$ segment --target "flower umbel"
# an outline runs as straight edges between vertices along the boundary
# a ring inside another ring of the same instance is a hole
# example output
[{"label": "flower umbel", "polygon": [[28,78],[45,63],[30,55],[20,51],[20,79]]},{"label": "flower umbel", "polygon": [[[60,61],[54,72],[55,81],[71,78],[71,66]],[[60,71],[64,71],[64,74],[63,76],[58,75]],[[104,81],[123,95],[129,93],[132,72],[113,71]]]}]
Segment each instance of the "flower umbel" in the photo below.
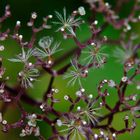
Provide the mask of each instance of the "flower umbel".
[{"label": "flower umbel", "polygon": [[82,53],[87,55],[88,56],[83,59],[83,62],[84,60],[87,65],[92,64],[94,65],[92,66],[99,67],[100,67],[105,63],[106,59],[108,56],[106,53],[102,52],[104,48],[100,48],[93,45],[92,45],[87,48],[88,50],[87,51],[83,51]]},{"label": "flower umbel", "polygon": [[62,50],[60,48],[59,50],[60,43],[54,43],[53,45],[54,40],[53,37],[45,36],[47,37],[44,37],[41,39],[40,40],[38,44],[39,44],[40,48],[36,48],[35,51],[34,55],[40,58],[43,58],[50,57],[56,53]]},{"label": "flower umbel", "polygon": [[98,118],[102,116],[100,115],[102,114],[98,113],[98,109],[99,110],[102,108],[98,107],[99,108],[95,107],[95,103],[97,102],[93,101],[90,100],[86,106],[86,107],[82,109],[79,111],[79,116],[80,114],[81,118],[83,118],[84,121],[88,122],[88,124],[93,123],[91,124],[96,125],[97,122],[98,124]]},{"label": "flower umbel", "polygon": [[[71,34],[75,36],[76,36],[73,28],[75,27],[79,27],[82,22],[81,18],[79,17],[77,18],[73,15],[67,17],[66,11],[65,7],[63,10],[63,15],[62,15],[58,12],[56,10],[55,14],[56,12],[56,17],[57,17],[59,21],[55,22],[53,22],[54,24],[59,25],[59,29],[58,27],[57,31],[65,31],[65,30],[69,32]],[[81,13],[81,8],[80,11]]]},{"label": "flower umbel", "polygon": [[76,116],[72,114],[68,114],[63,116],[64,121],[58,120],[57,119],[57,123],[58,127],[62,127],[62,129],[58,132],[63,133],[65,133],[63,134],[67,133],[66,137],[71,139],[72,140],[77,140],[75,139],[79,140],[83,140],[81,139],[85,138],[85,134],[83,130],[84,126],[82,126],[82,121],[74,117]]},{"label": "flower umbel", "polygon": [[19,72],[19,78],[22,86],[26,88],[30,87],[34,87],[33,86],[32,82],[35,81],[37,80],[35,79],[39,76],[39,72],[38,69],[31,67],[26,68],[25,66],[25,69],[23,71]]},{"label": "flower umbel", "polygon": [[22,52],[20,54],[16,55],[16,58],[7,59],[10,61],[14,62],[18,62],[26,64],[30,58],[34,55],[34,49],[28,49],[27,53],[24,48],[23,46],[22,48]]},{"label": "flower umbel", "polygon": [[127,61],[133,57],[133,50],[130,48],[126,49],[128,48],[122,48],[124,49],[120,48],[117,47],[113,52],[114,57],[116,58],[119,63],[123,63],[123,64],[127,62]]},{"label": "flower umbel", "polygon": [[21,137],[30,136],[28,135],[34,134],[34,136],[39,137],[40,135],[40,129],[37,125],[37,121],[36,123],[37,119],[37,118],[36,114],[31,114],[27,116],[28,121],[27,124],[24,129],[23,128],[20,134]]},{"label": "flower umbel", "polygon": [[71,69],[69,73],[68,71],[68,73],[64,75],[64,79],[71,78],[71,80],[69,80],[68,85],[74,86],[77,81],[78,83],[80,86],[81,88],[82,86],[81,79],[86,77],[88,73],[88,71],[84,69],[78,67],[78,66],[77,62],[71,61],[72,69],[72,71]]}]

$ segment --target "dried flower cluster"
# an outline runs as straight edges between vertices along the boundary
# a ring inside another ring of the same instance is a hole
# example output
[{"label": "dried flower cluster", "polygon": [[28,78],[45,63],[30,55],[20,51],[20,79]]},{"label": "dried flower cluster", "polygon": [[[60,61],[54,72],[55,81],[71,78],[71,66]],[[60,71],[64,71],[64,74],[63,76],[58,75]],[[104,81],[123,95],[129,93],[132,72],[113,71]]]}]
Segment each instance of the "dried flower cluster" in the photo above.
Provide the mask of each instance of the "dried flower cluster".
[{"label": "dried flower cluster", "polygon": [[[23,137],[33,135],[40,140],[45,140],[46,135],[41,133],[38,121],[41,121],[50,126],[52,130],[52,136],[47,140],[117,140],[118,136],[127,132],[132,133],[137,126],[136,119],[140,117],[140,99],[137,94],[133,93],[129,95],[127,93],[128,86],[135,85],[138,91],[140,88],[140,83],[136,77],[140,74],[140,60],[138,50],[140,48],[140,44],[134,42],[138,37],[133,34],[131,24],[139,22],[140,18],[138,14],[140,7],[140,2],[136,0],[134,2],[133,7],[128,16],[124,18],[119,18],[119,12],[124,3],[130,3],[126,0],[118,0],[116,3],[116,7],[112,7],[109,3],[106,3],[102,0],[85,0],[85,2],[89,4],[93,17],[90,18],[90,22],[84,21],[82,17],[86,14],[85,8],[81,6],[69,15],[68,16],[65,8],[63,9],[63,13],[55,12],[57,21],[52,20],[52,25],[48,25],[48,20],[50,20],[54,17],[50,14],[44,18],[41,26],[36,28],[35,23],[37,17],[37,13],[33,12],[27,26],[31,27],[32,31],[32,35],[29,41],[25,41],[23,35],[19,32],[22,22],[17,21],[13,33],[9,29],[4,32],[0,32],[0,41],[6,41],[7,37],[11,38],[17,42],[21,48],[21,53],[7,59],[12,63],[21,63],[23,67],[22,68],[17,75],[18,79],[16,87],[12,87],[8,86],[7,81],[10,80],[9,77],[5,77],[5,73],[6,69],[3,65],[3,59],[0,55],[0,99],[5,105],[8,103],[14,103],[20,111],[21,116],[17,122],[11,123],[4,119],[4,112],[1,111],[0,116],[0,122],[3,132],[7,132],[12,129],[18,128],[22,131],[18,136]],[[106,44],[111,44],[114,43],[121,47],[114,48],[113,56],[118,62],[122,64],[123,70],[123,74],[119,82],[111,79],[104,79],[97,85],[97,95],[87,93],[82,82],[82,79],[86,79],[92,69],[101,69],[108,62],[109,56],[104,50]],[[53,25],[57,26],[57,32],[62,33],[64,39],[73,39],[76,45],[76,48],[60,57],[61,58],[55,61],[55,54],[60,52],[62,50],[61,43],[56,41],[53,37],[47,36],[41,38],[38,42],[38,47],[36,47],[37,38],[36,37],[37,33],[45,29],[50,29]],[[74,93],[75,97],[66,94],[62,100],[65,100],[69,105],[67,112],[60,112],[55,108],[55,104],[61,101],[55,98],[55,94],[59,93],[61,89],[54,88],[53,84],[56,77],[61,75],[63,79],[68,79],[67,86],[73,86],[78,85],[79,89]],[[36,100],[28,96],[27,89],[34,86],[35,81],[39,82],[38,78],[43,70],[51,76],[47,90],[44,94],[41,101]],[[116,30],[121,30],[120,37],[117,41],[112,40],[106,36],[101,36],[101,34],[110,23]],[[77,36],[77,29],[80,28],[81,24],[88,24],[91,34],[90,38],[83,42],[80,41]],[[123,113],[128,112],[124,116],[124,127],[118,130],[113,124],[113,120],[117,113]],[[26,111],[24,107],[21,103],[22,101],[39,109],[43,113],[30,112]],[[113,98],[109,89],[114,89],[118,98],[114,106],[111,106],[107,101],[108,98]],[[70,61],[68,64],[57,70],[53,67],[70,55],[71,57]],[[6,6],[4,15],[0,19],[0,26],[11,14],[9,6]],[[103,14],[104,20],[103,24],[100,26],[98,21],[96,18],[95,13],[99,13]],[[0,53],[5,52],[5,47],[0,44]],[[49,114],[53,115],[55,117],[50,118]],[[129,31],[130,35],[127,34]]]}]

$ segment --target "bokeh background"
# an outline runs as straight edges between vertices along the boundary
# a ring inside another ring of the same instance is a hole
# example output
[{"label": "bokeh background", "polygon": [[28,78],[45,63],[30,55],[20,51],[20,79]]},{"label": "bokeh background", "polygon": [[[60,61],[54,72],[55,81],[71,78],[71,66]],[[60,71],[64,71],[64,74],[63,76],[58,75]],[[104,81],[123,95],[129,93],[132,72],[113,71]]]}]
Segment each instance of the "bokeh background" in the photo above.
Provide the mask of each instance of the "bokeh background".
[{"label": "bokeh background", "polygon": [[[4,30],[8,28],[13,29],[15,25],[17,20],[21,20],[22,29],[21,27],[20,33],[23,34],[25,40],[29,40],[31,34],[31,30],[26,25],[29,19],[32,12],[37,12],[38,16],[36,23],[36,26],[40,25],[43,17],[50,14],[55,15],[54,11],[58,11],[62,13],[63,8],[66,7],[68,13],[69,13],[76,9],[80,6],[84,6],[88,12],[84,18],[87,22],[91,14],[88,5],[81,0],[0,0],[0,16],[4,11],[5,5],[9,4],[11,8],[12,17],[8,19],[4,22],[2,30]],[[116,80],[118,83],[123,74],[123,66],[117,63],[115,59],[112,57],[112,53],[116,46],[114,45],[107,45],[105,50],[109,55],[108,62],[103,69],[91,69],[88,77],[84,80],[82,82],[87,92],[91,94],[95,97],[97,93],[97,86],[100,80],[105,79],[111,79]],[[8,82],[9,86],[14,86],[17,82],[17,76],[18,72],[22,69],[22,65],[14,63],[9,62],[7,59],[15,56],[15,54],[19,53],[20,49],[16,42],[8,38],[5,42],[0,42],[0,44],[4,44],[5,48],[4,52],[0,52],[0,56],[4,56],[4,65],[6,68],[6,75],[4,76],[8,76],[11,78]],[[63,98],[64,94],[68,94],[74,97],[75,93],[78,88],[78,84],[73,87],[66,87],[67,80],[63,80],[62,76],[60,76],[55,79],[53,86],[61,91],[55,96],[62,101],[56,105],[57,110],[66,111],[69,105]],[[55,32],[56,28],[54,25],[51,30],[45,30],[38,34],[37,39],[36,46],[40,38],[44,36],[53,36],[56,41],[61,41],[61,46],[63,50],[62,52],[57,54],[54,59],[61,57],[65,53],[71,50],[76,47],[72,40],[64,40],[61,34]],[[44,72],[41,76],[38,81],[34,83],[34,88],[28,89],[28,95],[33,98],[39,100],[42,98],[43,94],[46,90],[51,76]],[[0,140],[20,140],[24,139],[29,140],[36,140],[36,138],[31,136],[30,137],[20,138],[19,136],[20,130],[11,130],[8,134],[4,134],[0,132]],[[15,122],[20,116],[20,115],[14,104],[9,104],[6,112],[4,118],[8,120],[8,122]],[[118,137],[118,140],[140,140],[140,135],[139,131],[140,129],[140,123],[137,119],[137,127],[133,134],[127,133]],[[103,36],[105,35],[109,38],[114,39],[118,39],[120,35],[120,30],[116,30],[110,25],[108,25],[101,35]],[[83,41],[87,39],[90,36],[89,29],[86,23],[77,31],[77,35],[80,40]],[[42,122],[38,122],[39,127],[40,125],[41,132],[46,139],[51,135],[51,131],[50,127],[46,124]],[[123,118],[126,113],[122,114],[118,114],[115,118],[113,124],[119,129],[124,126]],[[130,1],[129,5],[125,5],[122,10],[121,17],[126,16],[130,11],[133,4],[133,0]],[[117,100],[117,96],[113,90],[110,89],[111,95],[108,99],[109,104],[113,106],[116,100]],[[30,112],[35,112],[41,113],[41,111],[36,109],[32,106],[26,105],[28,104],[23,103],[25,108]],[[127,90],[128,94],[131,93],[138,93],[138,97],[140,93],[136,88],[132,86]],[[59,65],[55,67],[57,69],[62,66],[69,62],[70,58],[68,58]],[[102,25],[103,18],[101,14],[98,14],[96,18],[99,20],[99,25]],[[133,30],[139,34],[139,28],[140,28],[139,24],[133,25]],[[115,5],[116,0],[107,1]]]}]

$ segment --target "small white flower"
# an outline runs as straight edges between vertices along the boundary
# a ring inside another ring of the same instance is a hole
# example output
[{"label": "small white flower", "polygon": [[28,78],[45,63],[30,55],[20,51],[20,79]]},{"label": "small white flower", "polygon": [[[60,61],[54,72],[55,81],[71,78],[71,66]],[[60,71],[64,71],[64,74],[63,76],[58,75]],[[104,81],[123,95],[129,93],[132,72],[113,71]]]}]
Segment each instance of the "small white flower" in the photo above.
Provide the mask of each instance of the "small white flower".
[{"label": "small white flower", "polygon": [[132,63],[128,63],[127,65],[128,67],[132,67]]},{"label": "small white flower", "polygon": [[132,96],[132,100],[135,101],[137,100],[137,95],[133,95],[135,96]]},{"label": "small white flower", "polygon": [[34,11],[31,15],[32,19],[36,19],[37,17],[37,13],[35,12]]},{"label": "small white flower", "polygon": [[0,45],[0,51],[4,51],[5,47],[2,45]]},{"label": "small white flower", "polygon": [[6,119],[5,121],[4,119],[2,122],[3,125],[6,125],[7,123]]},{"label": "small white flower", "polygon": [[140,85],[137,85],[136,88],[138,90],[140,90]]},{"label": "small white flower", "polygon": [[28,124],[29,126],[36,127],[36,121],[37,117],[36,114],[32,114],[31,116],[30,114],[27,118],[29,119]]},{"label": "small white flower", "polygon": [[128,120],[129,118],[129,116],[127,114],[124,119],[124,120]]},{"label": "small white flower", "polygon": [[54,93],[55,89],[54,88],[51,89]]},{"label": "small white flower", "polygon": [[97,25],[98,23],[97,19],[96,21],[95,19],[94,24]]},{"label": "small white flower", "polygon": [[76,96],[81,97],[82,95],[81,91],[77,91],[76,94]]},{"label": "small white flower", "polygon": [[28,22],[27,25],[28,26],[30,27],[33,26],[33,22]]},{"label": "small white flower", "polygon": [[108,80],[104,79],[104,82],[107,83],[107,81]]},{"label": "small white flower", "polygon": [[83,120],[82,122],[84,126],[85,124],[86,126],[87,122]]},{"label": "small white flower", "polygon": [[37,118],[36,114],[32,114],[32,118],[36,118],[35,119]]},{"label": "small white flower", "polygon": [[101,133],[99,134],[104,135],[104,132],[102,131],[99,132]]},{"label": "small white flower", "polygon": [[56,93],[60,92],[58,91],[60,90],[52,88],[52,91]]},{"label": "small white flower", "polygon": [[60,128],[61,127],[63,123],[62,122],[61,120],[57,120],[57,124]]},{"label": "small white flower", "polygon": [[57,89],[55,89],[55,93],[58,93],[60,91]]},{"label": "small white flower", "polygon": [[115,139],[116,135],[114,132],[112,135]]},{"label": "small white flower", "polygon": [[1,94],[4,93],[4,89],[0,89],[0,92]]},{"label": "small white flower", "polygon": [[93,95],[91,94],[88,96],[91,100],[93,97]]},{"label": "small white flower", "polygon": [[30,61],[29,66],[32,66],[32,63]]},{"label": "small white flower", "polygon": [[69,98],[66,94],[64,97],[64,101],[65,99],[67,101]]},{"label": "small white flower", "polygon": [[43,109],[44,107],[44,105],[40,105],[40,109]]},{"label": "small white flower", "polygon": [[31,82],[35,80],[33,78],[29,78],[29,79]]},{"label": "small white flower", "polygon": [[116,85],[114,81],[113,80],[109,80],[108,85],[110,87],[115,87]]},{"label": "small white flower", "polygon": [[19,39],[22,40],[23,39],[23,35],[19,35]]},{"label": "small white flower", "polygon": [[84,7],[83,8],[82,6],[78,8],[78,11],[81,16],[85,15],[86,13]]},{"label": "small white flower", "polygon": [[43,103],[40,105],[40,109],[43,111],[45,111],[45,107],[46,105],[47,104]]},{"label": "small white flower", "polygon": [[63,28],[59,29],[63,32],[66,30]]},{"label": "small white flower", "polygon": [[85,89],[83,88],[82,87],[81,92],[85,92]]},{"label": "small white flower", "polygon": [[50,19],[54,17],[52,15],[48,15],[48,16]]},{"label": "small white flower", "polygon": [[84,73],[87,74],[88,74],[88,70],[85,70]]},{"label": "small white flower", "polygon": [[128,31],[131,30],[131,26],[129,25],[127,25],[126,28]]},{"label": "small white flower", "polygon": [[52,64],[52,61],[50,60],[49,59],[48,64]]},{"label": "small white flower", "polygon": [[77,14],[77,12],[79,11],[75,10],[74,9],[73,14]]},{"label": "small white flower", "polygon": [[97,45],[93,42],[90,44],[93,46]]},{"label": "small white flower", "polygon": [[11,78],[8,76],[7,75],[6,80],[9,80]]},{"label": "small white flower", "polygon": [[107,1],[105,4],[106,7],[109,7],[109,3]]},{"label": "small white flower", "polygon": [[96,134],[94,134],[94,138],[97,139],[98,137],[98,135]]},{"label": "small white flower", "polygon": [[20,26],[21,24],[20,20],[19,22],[18,20],[16,23],[17,26]]},{"label": "small white flower", "polygon": [[21,76],[22,76],[22,72],[19,72],[18,75]]},{"label": "small white flower", "polygon": [[80,111],[81,109],[81,107],[79,105],[77,108],[77,111]]},{"label": "small white flower", "polygon": [[107,41],[108,37],[107,39],[107,36],[104,36],[104,40]]},{"label": "small white flower", "polygon": [[122,78],[122,82],[126,82],[128,79],[129,78],[125,76],[123,77]]},{"label": "small white flower", "polygon": [[100,101],[100,107],[104,106],[103,105],[102,101],[101,103]]}]

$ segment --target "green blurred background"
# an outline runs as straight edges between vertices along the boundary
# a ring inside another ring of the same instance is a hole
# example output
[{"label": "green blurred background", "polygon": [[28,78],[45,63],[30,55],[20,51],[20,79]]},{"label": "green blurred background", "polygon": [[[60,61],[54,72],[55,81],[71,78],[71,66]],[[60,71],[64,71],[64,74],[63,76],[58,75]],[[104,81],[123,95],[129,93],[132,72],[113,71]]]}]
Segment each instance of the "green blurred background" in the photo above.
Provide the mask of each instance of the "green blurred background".
[{"label": "green blurred background", "polygon": [[[69,13],[76,9],[80,6],[84,6],[87,11],[87,15],[84,17],[86,21],[90,17],[91,13],[89,12],[89,8],[87,4],[86,4],[81,0],[0,0],[0,16],[4,12],[4,8],[6,4],[10,4],[12,15],[13,16],[4,22],[2,30],[4,30],[8,28],[13,29],[17,20],[21,20],[22,29],[21,27],[20,33],[23,34],[25,40],[29,40],[31,34],[31,30],[26,25],[29,19],[32,12],[37,12],[38,16],[36,23],[36,26],[40,25],[42,21],[42,17],[50,14],[54,15],[54,11],[59,11],[62,13],[63,8],[66,7],[68,13]],[[118,47],[114,45],[108,45],[106,51],[109,55],[108,62],[103,69],[91,69],[88,77],[84,80],[82,82],[87,92],[91,94],[95,97],[97,93],[97,86],[100,80],[107,79],[111,79],[116,80],[118,83],[123,74],[123,69],[122,65],[117,63],[115,59],[112,57],[112,53],[115,47]],[[8,39],[5,41],[0,43],[5,45],[5,49],[4,53],[0,51],[0,56],[3,56],[4,60],[4,65],[6,68],[6,72],[5,76],[11,77],[8,83],[11,86],[16,85],[18,72],[22,69],[22,65],[14,63],[9,62],[7,59],[15,56],[15,54],[19,53],[20,49],[18,45],[12,39]],[[56,104],[56,108],[62,111],[66,111],[69,104],[64,101],[63,97],[66,93],[74,97],[75,93],[78,88],[78,84],[73,87],[66,87],[67,80],[63,80],[62,76],[60,76],[55,79],[53,86],[61,91],[55,96],[61,100],[61,102]],[[56,27],[54,26],[49,30],[45,30],[38,34],[37,39],[36,45],[41,37],[49,35],[54,37],[56,41],[61,41],[61,46],[63,49],[63,51],[55,56],[55,59],[59,58],[65,53],[71,50],[76,46],[72,40],[64,40],[61,34],[55,32]],[[29,96],[36,99],[41,100],[43,94],[46,90],[50,79],[50,74],[44,73],[35,84],[34,88],[28,90]],[[15,105],[9,104],[7,111],[3,117],[8,120],[9,123],[15,122],[20,116],[20,115]],[[0,140],[5,140],[9,139],[14,140],[18,140],[22,139],[31,140],[31,139],[36,140],[36,138],[31,136],[30,137],[20,138],[19,136],[20,130],[11,130],[8,134],[4,134],[0,132]],[[129,140],[133,139],[138,140],[140,139],[140,135],[139,131],[140,127],[140,123],[137,119],[138,126],[132,135],[127,133],[118,137],[118,140]],[[78,38],[82,41],[86,40],[90,36],[89,29],[87,24],[83,24],[81,28],[77,32]],[[102,34],[112,39],[116,39],[119,38],[120,32],[119,30],[115,30],[112,26],[108,26]],[[51,130],[49,126],[42,122],[38,122],[38,124],[44,137],[48,138],[51,134]],[[113,124],[119,129],[125,126],[124,125],[123,118],[126,113],[120,115],[116,115]],[[110,90],[111,95],[108,99],[108,103],[113,106],[117,97],[114,90]],[[23,103],[26,109],[30,112],[35,112],[41,113],[41,111],[37,110],[33,107]],[[133,0],[130,3],[123,11],[122,17],[127,15],[131,8]],[[140,92],[136,90],[133,86],[128,89],[127,94],[136,93],[140,94]],[[62,66],[69,62],[70,58],[69,58],[63,62],[59,65],[55,67],[57,69]],[[98,14],[96,18],[100,21],[99,25],[103,22],[102,15]],[[139,23],[138,25],[133,26],[133,30],[139,34]],[[108,1],[115,4],[115,0]]]}]

